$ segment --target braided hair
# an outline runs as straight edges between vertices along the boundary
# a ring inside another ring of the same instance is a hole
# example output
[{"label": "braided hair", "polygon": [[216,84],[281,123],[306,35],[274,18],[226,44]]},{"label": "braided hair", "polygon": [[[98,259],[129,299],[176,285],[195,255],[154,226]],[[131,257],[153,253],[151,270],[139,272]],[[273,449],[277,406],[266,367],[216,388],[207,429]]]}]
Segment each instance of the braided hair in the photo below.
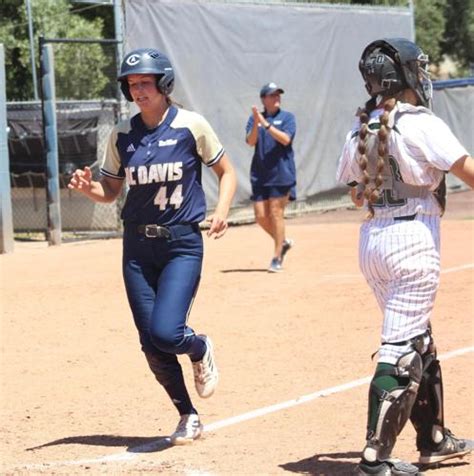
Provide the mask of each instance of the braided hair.
[{"label": "braided hair", "polygon": [[375,107],[375,96],[366,103],[364,108],[360,112],[360,124],[358,149],[359,157],[359,164],[363,177],[364,196],[367,201],[368,211],[367,219],[373,218],[374,214],[373,204],[379,199],[384,180],[383,173],[388,157],[388,139],[391,130],[388,125],[390,113],[396,105],[396,98],[390,98],[384,101],[384,112],[379,116],[380,124],[380,128],[378,132],[377,158],[375,174],[375,178],[372,180],[368,170],[369,160],[367,156],[368,126],[370,114]]}]

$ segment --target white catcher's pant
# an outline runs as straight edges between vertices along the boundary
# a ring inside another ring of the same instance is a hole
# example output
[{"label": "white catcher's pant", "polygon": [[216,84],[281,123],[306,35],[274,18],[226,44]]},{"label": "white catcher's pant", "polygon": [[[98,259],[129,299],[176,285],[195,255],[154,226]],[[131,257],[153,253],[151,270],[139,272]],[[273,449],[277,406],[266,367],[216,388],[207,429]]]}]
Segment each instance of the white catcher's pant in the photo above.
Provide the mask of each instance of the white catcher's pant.
[{"label": "white catcher's pant", "polygon": [[[440,261],[439,216],[419,215],[412,221],[396,221],[391,218],[375,218],[363,223],[360,231],[359,262],[361,270],[373,292],[383,313],[382,344],[401,342],[424,333],[427,329],[439,285]],[[379,355],[379,362],[395,364],[400,356],[409,351],[410,345],[393,345],[388,344],[380,346]]]}]

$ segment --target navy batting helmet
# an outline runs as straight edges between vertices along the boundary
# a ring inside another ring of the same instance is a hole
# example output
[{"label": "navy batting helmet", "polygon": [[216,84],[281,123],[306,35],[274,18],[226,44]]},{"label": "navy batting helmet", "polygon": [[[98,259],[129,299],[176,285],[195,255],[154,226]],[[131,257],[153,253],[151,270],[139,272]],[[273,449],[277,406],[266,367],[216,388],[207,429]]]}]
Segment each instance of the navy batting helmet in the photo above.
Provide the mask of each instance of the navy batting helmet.
[{"label": "navy batting helmet", "polygon": [[118,79],[121,84],[121,90],[128,101],[132,102],[133,100],[129,90],[127,76],[134,74],[151,74],[156,75],[156,84],[159,91],[163,94],[167,96],[172,92],[174,85],[174,73],[173,68],[168,58],[162,53],[155,49],[149,48],[144,48],[131,51],[125,57],[122,62]]},{"label": "navy batting helmet", "polygon": [[359,64],[359,69],[363,77],[367,91],[373,97],[378,95],[387,96],[394,95],[406,88],[414,90],[422,106],[429,107],[432,96],[432,87],[428,71],[428,56],[413,42],[404,38],[387,38],[371,42],[363,52]]}]

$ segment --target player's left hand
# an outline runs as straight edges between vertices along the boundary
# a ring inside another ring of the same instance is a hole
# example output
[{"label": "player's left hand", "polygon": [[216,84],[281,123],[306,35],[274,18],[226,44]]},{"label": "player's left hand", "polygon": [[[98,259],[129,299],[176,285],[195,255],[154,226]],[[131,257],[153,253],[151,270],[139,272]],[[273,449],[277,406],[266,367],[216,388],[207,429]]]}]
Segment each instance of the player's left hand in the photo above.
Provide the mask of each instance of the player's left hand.
[{"label": "player's left hand", "polygon": [[219,213],[214,213],[207,218],[206,221],[210,226],[206,236],[210,237],[213,235],[214,239],[219,239],[224,235],[227,230],[228,226],[227,220],[223,217],[218,214]]}]

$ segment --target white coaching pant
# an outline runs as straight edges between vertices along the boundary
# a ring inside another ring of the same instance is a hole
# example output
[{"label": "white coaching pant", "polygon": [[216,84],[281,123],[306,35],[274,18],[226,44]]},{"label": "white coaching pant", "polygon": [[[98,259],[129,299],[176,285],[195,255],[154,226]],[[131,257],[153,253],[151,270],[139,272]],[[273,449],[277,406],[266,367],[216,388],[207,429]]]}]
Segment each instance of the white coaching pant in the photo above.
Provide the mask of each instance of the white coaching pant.
[{"label": "white coaching pant", "polygon": [[[440,261],[439,217],[419,214],[413,221],[396,221],[392,218],[376,218],[364,222],[360,229],[359,263],[362,272],[375,295],[383,314],[382,343],[394,343],[404,341],[424,333],[427,329],[439,285]],[[395,364],[400,356],[409,351],[410,345],[388,345],[381,345],[379,353],[379,362]]]}]

